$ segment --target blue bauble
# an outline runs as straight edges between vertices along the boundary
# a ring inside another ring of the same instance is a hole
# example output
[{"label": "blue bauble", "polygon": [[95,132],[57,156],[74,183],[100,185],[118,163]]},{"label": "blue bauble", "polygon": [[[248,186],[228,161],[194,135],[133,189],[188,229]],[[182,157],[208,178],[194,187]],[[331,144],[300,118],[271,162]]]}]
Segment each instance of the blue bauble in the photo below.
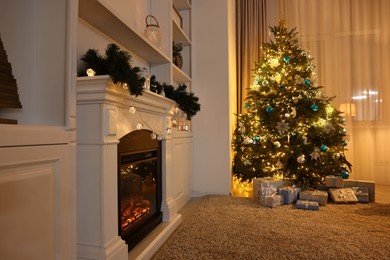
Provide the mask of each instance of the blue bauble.
[{"label": "blue bauble", "polygon": [[348,179],[349,177],[349,172],[347,171],[342,171],[341,173],[341,177],[344,179]]},{"label": "blue bauble", "polygon": [[250,108],[250,104],[249,103],[245,103],[244,106],[246,108]]},{"label": "blue bauble", "polygon": [[309,79],[305,79],[304,82],[305,85],[310,85],[311,81]]},{"label": "blue bauble", "polygon": [[262,82],[262,86],[266,86],[270,83],[266,80],[263,80]]},{"label": "blue bauble", "polygon": [[273,112],[273,107],[272,106],[268,106],[266,109],[267,112],[269,113]]},{"label": "blue bauble", "polygon": [[322,152],[326,152],[328,149],[329,148],[325,145],[321,145],[320,149]]},{"label": "blue bauble", "polygon": [[256,135],[253,139],[253,144],[258,144],[261,139],[260,136]]},{"label": "blue bauble", "polygon": [[285,58],[283,59],[285,63],[289,63],[290,61],[290,57],[286,56],[287,57],[283,57]]},{"label": "blue bauble", "polygon": [[341,131],[341,132],[344,136],[346,133],[346,129],[344,127]]},{"label": "blue bauble", "polygon": [[312,111],[317,112],[319,108],[320,107],[316,104],[315,104],[311,105],[311,107]]}]

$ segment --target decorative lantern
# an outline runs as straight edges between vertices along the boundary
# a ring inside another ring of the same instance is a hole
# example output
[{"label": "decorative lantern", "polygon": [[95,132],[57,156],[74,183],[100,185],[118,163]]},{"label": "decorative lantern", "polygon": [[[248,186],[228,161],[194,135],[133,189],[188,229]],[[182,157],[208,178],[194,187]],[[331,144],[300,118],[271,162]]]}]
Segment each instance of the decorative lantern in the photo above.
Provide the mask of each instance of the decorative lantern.
[{"label": "decorative lantern", "polygon": [[150,90],[150,83],[151,75],[146,68],[144,68],[139,72],[140,76],[141,77],[145,79],[145,80],[143,84],[143,89],[146,90]]},{"label": "decorative lantern", "polygon": [[[144,31],[144,33],[145,37],[158,47],[162,46],[161,45],[161,34],[159,24],[156,18],[152,15],[147,15],[145,19],[146,23],[146,27]],[[150,22],[148,22],[148,18],[150,18]]]}]

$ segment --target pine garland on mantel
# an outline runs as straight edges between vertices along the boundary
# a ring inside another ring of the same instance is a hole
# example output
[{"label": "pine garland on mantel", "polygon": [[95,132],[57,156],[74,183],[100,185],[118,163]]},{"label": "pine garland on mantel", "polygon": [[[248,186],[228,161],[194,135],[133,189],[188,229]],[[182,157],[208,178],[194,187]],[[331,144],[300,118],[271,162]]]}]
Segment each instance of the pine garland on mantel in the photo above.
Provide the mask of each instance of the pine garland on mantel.
[{"label": "pine garland on mantel", "polygon": [[[117,83],[127,84],[129,87],[129,91],[130,95],[136,95],[134,96],[142,95],[143,89],[144,78],[139,75],[140,69],[139,67],[131,67],[131,61],[132,57],[127,51],[121,50],[116,44],[112,43],[107,45],[104,58],[100,55],[96,49],[89,49],[80,59],[85,63],[87,68],[93,69],[96,73],[96,75],[109,75],[115,85]],[[188,92],[186,84],[181,84],[176,88],[166,83],[159,83],[154,75],[151,78],[151,90],[158,93],[165,92],[165,97],[174,100],[182,111],[186,113],[189,120],[200,110],[199,98],[195,96],[193,92]],[[84,72],[80,73],[80,76],[87,76],[85,69]]]},{"label": "pine garland on mantel", "polygon": [[181,84],[176,88],[171,85],[165,83],[161,84],[161,83],[157,81],[155,76],[151,76],[151,89],[153,92],[154,88],[158,94],[164,91],[166,97],[175,101],[178,105],[181,110],[186,113],[188,121],[200,110],[200,105],[198,102],[199,98],[195,96],[193,92],[187,92],[187,87],[185,84]]}]

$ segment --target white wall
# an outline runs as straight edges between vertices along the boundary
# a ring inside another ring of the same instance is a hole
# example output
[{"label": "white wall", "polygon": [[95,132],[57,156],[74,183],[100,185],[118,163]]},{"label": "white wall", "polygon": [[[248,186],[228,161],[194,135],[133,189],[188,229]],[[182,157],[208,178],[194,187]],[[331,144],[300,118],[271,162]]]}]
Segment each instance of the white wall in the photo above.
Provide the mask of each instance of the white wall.
[{"label": "white wall", "polygon": [[66,106],[64,97],[65,93],[67,49],[67,1],[47,1],[38,0],[34,1],[0,1],[0,34],[10,63],[11,63],[13,75],[17,82],[18,92],[23,108],[19,109],[1,109],[0,114],[2,118],[17,119],[19,124],[36,125],[65,125],[65,114]]},{"label": "white wall", "polygon": [[193,195],[198,196],[209,194],[229,194],[231,183],[231,152],[232,120],[235,107],[235,95],[233,90],[235,86],[235,74],[234,63],[235,57],[234,16],[235,0],[198,0],[192,2],[192,40],[193,52],[192,91],[200,98],[201,110],[193,119],[194,148],[194,158],[193,162],[194,172]]}]

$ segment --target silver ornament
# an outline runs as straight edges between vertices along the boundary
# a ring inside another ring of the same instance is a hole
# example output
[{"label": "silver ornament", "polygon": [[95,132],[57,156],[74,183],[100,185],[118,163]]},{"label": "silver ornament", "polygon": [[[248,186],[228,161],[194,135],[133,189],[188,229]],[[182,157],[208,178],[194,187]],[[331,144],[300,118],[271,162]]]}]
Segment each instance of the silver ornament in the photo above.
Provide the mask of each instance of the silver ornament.
[{"label": "silver ornament", "polygon": [[305,162],[305,158],[304,155],[302,155],[298,157],[297,160],[298,163],[303,164]]}]

